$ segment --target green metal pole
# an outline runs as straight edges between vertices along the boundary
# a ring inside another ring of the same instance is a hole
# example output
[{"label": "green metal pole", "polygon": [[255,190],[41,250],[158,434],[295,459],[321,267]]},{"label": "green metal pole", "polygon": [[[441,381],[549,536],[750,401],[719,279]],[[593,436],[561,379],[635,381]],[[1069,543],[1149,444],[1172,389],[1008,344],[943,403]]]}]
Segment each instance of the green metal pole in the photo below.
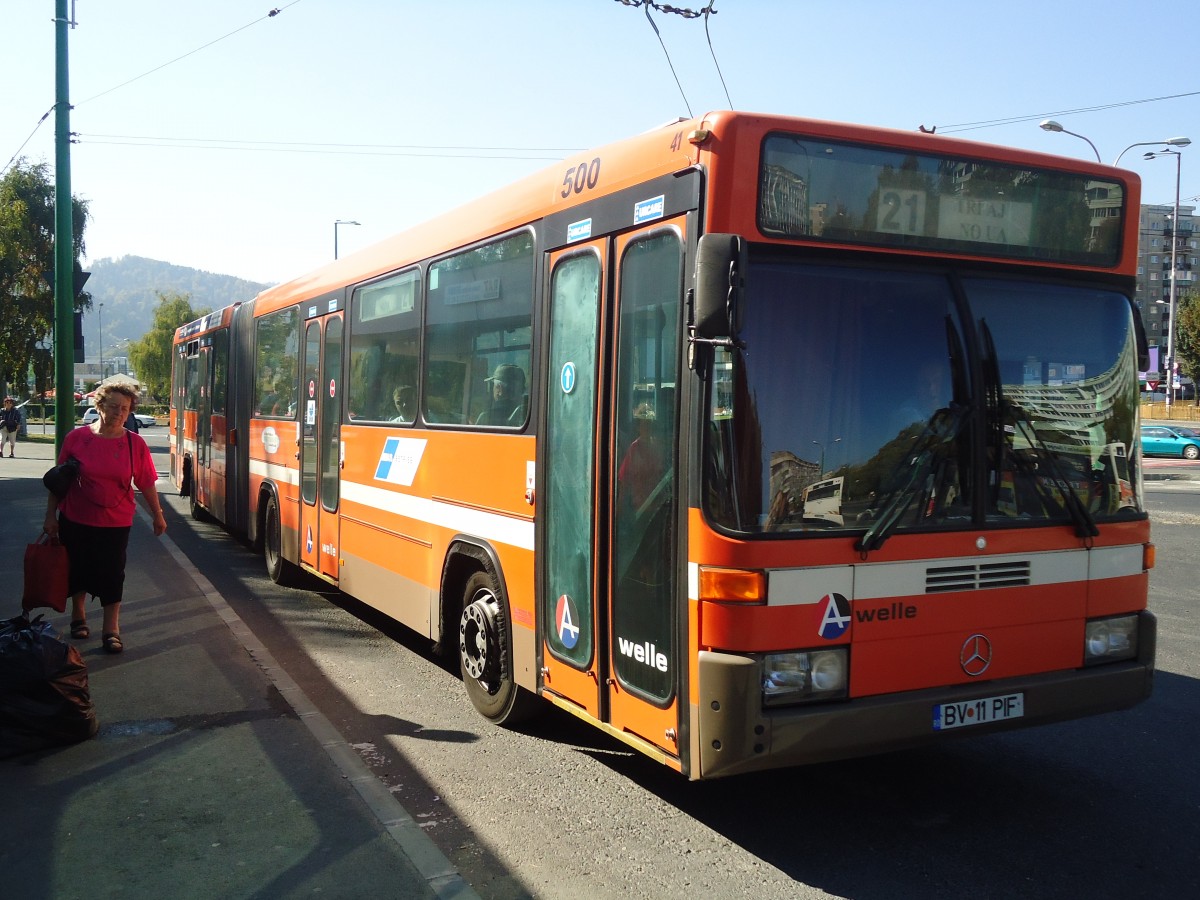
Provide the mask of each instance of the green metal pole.
[{"label": "green metal pole", "polygon": [[54,281],[55,315],[54,341],[56,402],[55,407],[55,446],[57,455],[74,423],[73,371],[74,367],[74,283],[73,210],[70,165],[70,120],[67,31],[68,27],[67,0],[56,0],[56,120],[55,137],[56,159],[55,196],[55,277]]}]

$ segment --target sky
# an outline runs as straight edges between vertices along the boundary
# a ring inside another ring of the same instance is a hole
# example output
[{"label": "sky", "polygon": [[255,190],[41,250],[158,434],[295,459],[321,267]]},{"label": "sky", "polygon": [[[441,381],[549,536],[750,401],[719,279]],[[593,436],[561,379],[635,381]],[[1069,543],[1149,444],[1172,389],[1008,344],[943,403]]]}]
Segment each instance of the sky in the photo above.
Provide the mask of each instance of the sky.
[{"label": "sky", "polygon": [[[1010,0],[1003,4],[934,0],[717,0],[707,20],[650,11],[667,53],[643,9],[611,0],[233,0],[75,0],[73,29],[68,30],[73,193],[91,204],[85,239],[88,260],[135,255],[263,282],[287,281],[333,259],[335,237],[344,256],[571,155],[690,115],[729,108],[914,130],[921,125],[974,140],[1087,159],[1095,156],[1085,140],[1038,129],[1045,117],[1089,138],[1107,164],[1129,145],[1183,135],[1197,140],[1181,157],[1180,200],[1200,196],[1200,76],[1193,64],[1200,3],[1146,4],[1137,0]],[[14,157],[54,165],[55,115],[37,122],[55,104],[55,0],[0,0],[0,167]],[[1170,158],[1142,159],[1151,146],[1126,152],[1121,163],[1143,177],[1143,203],[1174,203],[1176,167]],[[708,0],[672,0],[672,5],[700,10]]]}]

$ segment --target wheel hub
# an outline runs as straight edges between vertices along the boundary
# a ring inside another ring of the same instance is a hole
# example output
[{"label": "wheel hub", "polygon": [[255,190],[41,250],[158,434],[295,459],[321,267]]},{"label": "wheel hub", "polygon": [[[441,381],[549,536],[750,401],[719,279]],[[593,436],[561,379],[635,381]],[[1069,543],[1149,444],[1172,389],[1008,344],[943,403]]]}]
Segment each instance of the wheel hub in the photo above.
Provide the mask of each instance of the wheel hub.
[{"label": "wheel hub", "polygon": [[459,633],[460,654],[464,671],[471,677],[481,681],[492,676],[498,664],[499,654],[496,637],[497,631],[495,623],[499,610],[494,597],[480,597],[466,607],[460,620]]}]

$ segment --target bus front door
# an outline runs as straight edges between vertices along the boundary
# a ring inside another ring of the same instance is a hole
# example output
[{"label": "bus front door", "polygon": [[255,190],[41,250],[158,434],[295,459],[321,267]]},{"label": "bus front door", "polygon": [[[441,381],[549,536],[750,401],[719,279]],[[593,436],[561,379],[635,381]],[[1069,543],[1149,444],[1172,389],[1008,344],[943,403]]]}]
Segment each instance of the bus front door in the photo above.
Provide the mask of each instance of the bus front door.
[{"label": "bus front door", "polygon": [[600,380],[602,349],[600,323],[604,300],[607,242],[602,239],[551,256],[550,336],[545,436],[539,470],[545,474],[540,496],[544,523],[539,618],[542,624],[543,689],[581,707],[594,718],[602,718],[603,636],[598,626],[602,608],[599,600],[597,563],[599,446],[601,434],[597,420],[602,387]]},{"label": "bus front door", "polygon": [[338,312],[309,320],[305,329],[303,372],[300,403],[301,429],[300,454],[301,486],[300,524],[300,560],[302,567],[335,581],[339,576],[339,519],[341,449],[340,434],[340,386],[343,322],[342,314]]},{"label": "bus front door", "polygon": [[679,362],[681,355],[684,220],[622,235],[610,248],[603,240],[552,255],[549,359],[542,488],[544,546],[540,579],[544,689],[578,705],[614,729],[678,758],[679,695],[686,658],[681,637],[682,586],[678,528],[680,491],[677,483]]}]

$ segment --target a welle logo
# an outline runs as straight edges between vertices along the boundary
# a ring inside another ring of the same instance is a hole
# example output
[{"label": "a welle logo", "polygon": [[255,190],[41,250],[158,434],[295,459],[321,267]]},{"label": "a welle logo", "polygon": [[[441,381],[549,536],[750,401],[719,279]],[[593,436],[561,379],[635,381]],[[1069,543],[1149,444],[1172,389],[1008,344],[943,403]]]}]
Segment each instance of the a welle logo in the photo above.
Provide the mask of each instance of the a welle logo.
[{"label": "a welle logo", "polygon": [[668,660],[666,655],[658,651],[654,643],[647,641],[639,644],[624,638],[618,637],[618,649],[621,655],[664,673],[668,672]]}]

